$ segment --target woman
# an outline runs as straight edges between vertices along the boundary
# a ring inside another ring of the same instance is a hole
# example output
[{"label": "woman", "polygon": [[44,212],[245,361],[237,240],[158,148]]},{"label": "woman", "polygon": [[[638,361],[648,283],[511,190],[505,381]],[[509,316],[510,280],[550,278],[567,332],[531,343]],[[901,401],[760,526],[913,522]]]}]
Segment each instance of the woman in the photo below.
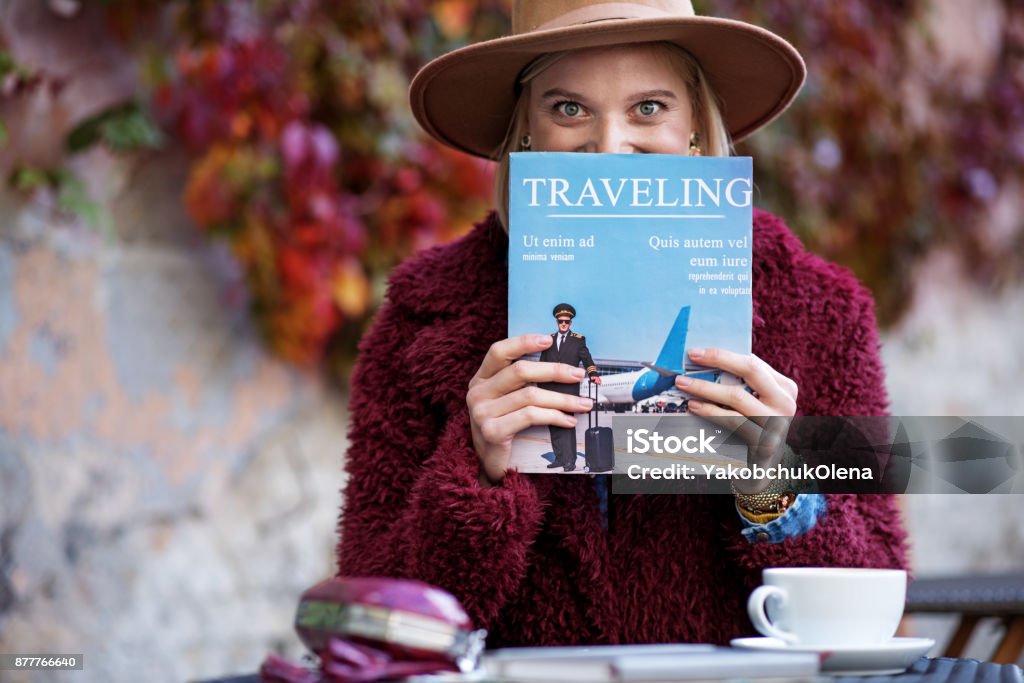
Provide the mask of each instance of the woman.
[{"label": "woman", "polygon": [[[488,645],[695,641],[720,643],[752,631],[744,605],[764,566],[904,566],[904,539],[894,501],[888,497],[800,495],[795,502],[746,490],[731,496],[616,496],[610,511],[602,509],[600,488],[588,477],[526,476],[507,469],[512,435],[530,425],[573,426],[590,401],[533,386],[545,382],[579,382],[584,369],[516,360],[552,343],[544,334],[505,339],[507,291],[507,153],[520,150],[728,155],[731,144],[776,117],[796,95],[806,73],[801,58],[788,43],[767,31],[741,22],[694,16],[689,1],[657,0],[606,3],[581,0],[520,0],[513,9],[513,36],[469,46],[431,62],[416,76],[411,91],[413,111],[426,131],[453,147],[500,161],[497,211],[462,240],[422,254],[394,271],[388,301],[362,345],[362,358],[353,383],[349,477],[340,527],[339,574],[409,576],[443,587],[460,598],[478,625],[490,629]],[[680,378],[676,386],[704,400],[690,401],[690,411],[706,416],[883,415],[886,404],[871,297],[848,273],[807,253],[778,218],[755,211],[753,352],[747,356],[709,348],[693,359],[743,376],[754,394]]]}]

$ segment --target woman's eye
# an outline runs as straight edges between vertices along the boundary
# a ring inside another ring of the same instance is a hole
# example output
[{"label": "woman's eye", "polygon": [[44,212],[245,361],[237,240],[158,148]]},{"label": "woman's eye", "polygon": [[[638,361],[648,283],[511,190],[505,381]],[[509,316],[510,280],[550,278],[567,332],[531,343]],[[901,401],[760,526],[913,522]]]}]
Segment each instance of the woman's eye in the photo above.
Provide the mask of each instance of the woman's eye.
[{"label": "woman's eye", "polygon": [[562,114],[568,117],[576,117],[581,113],[582,109],[580,103],[569,101],[557,103],[555,108]]},{"label": "woman's eye", "polygon": [[661,109],[662,105],[655,101],[643,101],[638,106],[638,110],[641,115],[650,116],[656,113]]}]

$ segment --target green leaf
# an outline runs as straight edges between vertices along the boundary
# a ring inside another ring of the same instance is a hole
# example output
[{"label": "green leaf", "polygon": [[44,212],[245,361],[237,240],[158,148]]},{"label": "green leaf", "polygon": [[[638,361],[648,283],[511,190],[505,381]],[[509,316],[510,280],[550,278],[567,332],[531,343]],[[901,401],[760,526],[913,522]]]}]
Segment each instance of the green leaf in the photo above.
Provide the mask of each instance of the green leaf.
[{"label": "green leaf", "polygon": [[9,74],[17,70],[18,66],[11,55],[5,51],[0,51],[0,78],[4,78]]},{"label": "green leaf", "polygon": [[12,189],[25,192],[31,192],[40,188],[51,188],[55,194],[57,208],[62,211],[74,215],[90,226],[102,230],[108,237],[114,233],[110,217],[100,204],[92,200],[82,179],[70,170],[64,168],[48,169],[33,167],[21,167],[14,170],[8,180],[8,184]]},{"label": "green leaf", "polygon": [[98,117],[94,117],[83,122],[71,130],[66,139],[65,145],[68,151],[72,153],[78,153],[94,145],[99,139],[99,131],[101,122]]},{"label": "green leaf", "polygon": [[19,191],[32,191],[41,187],[49,186],[53,184],[53,177],[47,170],[34,167],[20,167],[13,170],[7,184],[13,189]]},{"label": "green leaf", "polygon": [[109,237],[113,232],[112,224],[109,216],[100,204],[91,198],[82,179],[74,173],[66,169],[58,169],[51,174],[53,185],[56,190],[56,200],[58,208],[77,217],[90,226],[100,230]]},{"label": "green leaf", "polygon": [[101,132],[103,140],[116,152],[123,152],[141,149],[154,149],[159,148],[163,141],[159,130],[138,106],[133,106],[121,114],[107,118],[101,125]]},{"label": "green leaf", "polygon": [[127,152],[142,149],[155,149],[162,145],[163,139],[159,130],[137,102],[132,101],[114,107],[84,121],[74,128],[67,136],[66,147],[72,153],[80,152],[100,142],[106,143],[114,152]]},{"label": "green leaf", "polygon": [[8,130],[6,126],[2,120],[0,120],[0,148],[6,147],[9,140],[9,135]]},{"label": "green leaf", "polygon": [[101,222],[100,215],[100,209],[97,203],[91,200],[81,180],[69,174],[58,186],[57,197],[57,205],[59,209],[77,216],[90,225],[98,228]]}]

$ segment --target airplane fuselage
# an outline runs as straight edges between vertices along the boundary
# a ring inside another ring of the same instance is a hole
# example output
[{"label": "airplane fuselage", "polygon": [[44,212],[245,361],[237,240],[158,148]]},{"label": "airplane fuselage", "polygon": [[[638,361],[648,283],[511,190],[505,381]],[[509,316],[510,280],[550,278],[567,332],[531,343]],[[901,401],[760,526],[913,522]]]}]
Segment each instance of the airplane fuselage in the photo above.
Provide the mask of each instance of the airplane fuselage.
[{"label": "airplane fuselage", "polygon": [[[673,388],[676,375],[666,376],[649,369],[601,376],[602,383],[598,388],[598,403],[625,404],[638,402],[665,392]],[[719,381],[721,371],[707,370],[708,371],[686,372],[687,376],[713,382]],[[586,395],[587,386],[581,387],[581,395]]]}]

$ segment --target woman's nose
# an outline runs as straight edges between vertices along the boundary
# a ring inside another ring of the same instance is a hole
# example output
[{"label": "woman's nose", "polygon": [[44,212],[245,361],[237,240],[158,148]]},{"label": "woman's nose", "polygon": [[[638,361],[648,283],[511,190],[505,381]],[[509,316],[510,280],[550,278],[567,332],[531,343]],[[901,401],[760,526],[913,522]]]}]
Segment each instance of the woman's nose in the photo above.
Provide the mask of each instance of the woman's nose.
[{"label": "woman's nose", "polygon": [[592,147],[591,151],[602,153],[633,153],[637,151],[636,146],[632,138],[633,132],[628,123],[614,118],[608,118],[601,120],[595,131]]}]

